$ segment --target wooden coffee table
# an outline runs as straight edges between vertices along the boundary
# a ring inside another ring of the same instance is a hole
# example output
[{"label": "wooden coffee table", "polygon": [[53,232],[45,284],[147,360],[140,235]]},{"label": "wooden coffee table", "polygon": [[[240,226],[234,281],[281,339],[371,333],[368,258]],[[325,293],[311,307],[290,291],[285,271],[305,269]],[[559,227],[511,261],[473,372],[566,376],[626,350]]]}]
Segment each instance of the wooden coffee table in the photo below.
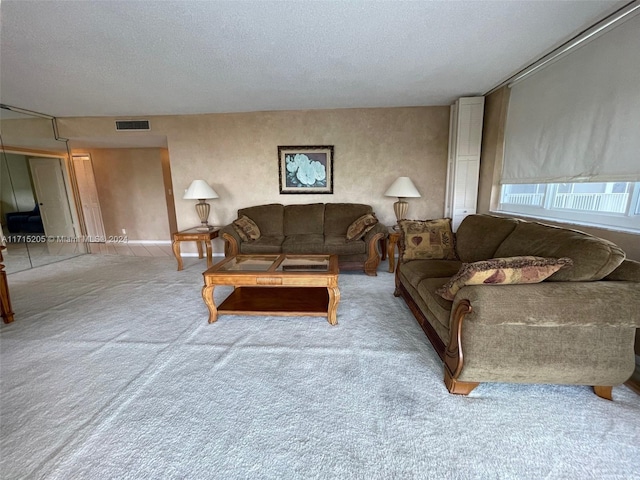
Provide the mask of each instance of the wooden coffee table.
[{"label": "wooden coffee table", "polygon": [[[229,257],[213,266],[203,273],[204,281],[202,297],[209,310],[209,323],[215,322],[220,314],[298,316],[325,316],[331,325],[337,325],[337,308],[340,298],[338,283],[338,259],[336,255],[308,255],[272,254],[270,255],[238,255]],[[220,285],[229,285],[234,287],[234,291],[217,307],[213,297],[214,288]]]}]

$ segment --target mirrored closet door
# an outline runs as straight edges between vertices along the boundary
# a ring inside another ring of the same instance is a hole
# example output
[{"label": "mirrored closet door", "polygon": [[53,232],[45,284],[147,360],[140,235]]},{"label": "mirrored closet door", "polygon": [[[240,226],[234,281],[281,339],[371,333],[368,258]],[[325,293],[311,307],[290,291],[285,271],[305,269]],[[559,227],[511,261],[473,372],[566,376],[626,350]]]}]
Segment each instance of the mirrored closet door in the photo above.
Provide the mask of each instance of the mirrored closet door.
[{"label": "mirrored closet door", "polygon": [[86,245],[78,241],[77,227],[79,223],[72,188],[67,142],[56,139],[52,117],[33,115],[3,106],[0,110],[0,217],[0,241],[7,247],[3,252],[5,269],[8,274],[67,259],[87,252]]}]

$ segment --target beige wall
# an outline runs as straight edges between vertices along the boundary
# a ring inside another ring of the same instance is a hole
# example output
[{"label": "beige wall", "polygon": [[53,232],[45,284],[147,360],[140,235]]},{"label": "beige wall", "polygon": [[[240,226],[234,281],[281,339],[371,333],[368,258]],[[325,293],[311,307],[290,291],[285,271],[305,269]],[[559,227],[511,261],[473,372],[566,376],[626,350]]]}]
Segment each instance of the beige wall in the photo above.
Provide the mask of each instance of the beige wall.
[{"label": "beige wall", "polygon": [[[505,121],[509,95],[508,88],[505,87],[486,97],[480,173],[478,208],[478,213],[490,213],[497,205],[499,190],[499,181],[502,165]],[[573,228],[610,240],[619,246],[625,251],[627,258],[640,261],[640,235],[620,232],[598,228],[570,225],[558,222],[543,222]]]},{"label": "beige wall", "polygon": [[60,153],[66,155],[67,151],[66,142],[55,140],[55,137],[52,120],[41,118],[22,118],[20,119],[6,119],[0,120],[0,134],[2,135],[3,147],[9,149],[13,147],[29,149],[33,151],[38,150]]},{"label": "beige wall", "polygon": [[[212,206],[209,222],[215,225],[223,225],[235,220],[238,208],[267,203],[358,202],[372,204],[381,222],[391,225],[396,222],[392,207],[395,198],[384,197],[384,192],[397,176],[410,176],[423,197],[409,200],[409,217],[425,219],[443,216],[448,136],[449,107],[440,107],[423,107],[292,111],[146,117],[151,120],[152,134],[166,136],[168,146],[178,228],[183,229],[199,224],[193,201],[182,200],[182,193],[194,179],[202,178],[210,183],[221,198],[208,201]],[[334,172],[334,195],[283,195],[279,194],[277,145],[333,145],[335,149]],[[64,118],[58,120],[60,134],[67,138],[101,137],[143,138],[144,133],[114,132],[114,118]],[[107,188],[118,188],[119,180],[113,179]]]},{"label": "beige wall", "polygon": [[72,150],[73,154],[88,153],[92,158],[98,193],[106,236],[122,236],[122,228],[126,229],[129,240],[170,240],[169,217],[164,193],[165,189],[164,185],[162,159],[165,154],[161,148],[135,148],[133,149],[92,149]]}]

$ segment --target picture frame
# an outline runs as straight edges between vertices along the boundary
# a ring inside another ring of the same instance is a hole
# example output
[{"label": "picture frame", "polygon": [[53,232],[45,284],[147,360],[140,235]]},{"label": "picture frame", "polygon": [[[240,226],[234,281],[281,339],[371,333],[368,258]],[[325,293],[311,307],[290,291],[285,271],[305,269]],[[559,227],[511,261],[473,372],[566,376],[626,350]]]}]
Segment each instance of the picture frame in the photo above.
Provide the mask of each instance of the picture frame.
[{"label": "picture frame", "polygon": [[278,146],[279,184],[280,194],[333,194],[334,145],[326,146]]}]

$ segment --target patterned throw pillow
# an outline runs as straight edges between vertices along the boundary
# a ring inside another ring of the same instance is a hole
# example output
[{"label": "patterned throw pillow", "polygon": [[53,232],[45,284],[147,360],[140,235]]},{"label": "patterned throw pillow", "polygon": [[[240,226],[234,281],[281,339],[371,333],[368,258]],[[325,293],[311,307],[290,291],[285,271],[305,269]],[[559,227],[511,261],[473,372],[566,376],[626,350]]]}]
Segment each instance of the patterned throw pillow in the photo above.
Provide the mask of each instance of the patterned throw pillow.
[{"label": "patterned throw pillow", "polygon": [[573,266],[573,261],[565,257],[559,259],[529,256],[498,258],[463,264],[459,271],[444,285],[435,292],[447,300],[453,300],[458,290],[466,285],[497,285],[538,283],[544,280],[562,268]]},{"label": "patterned throw pillow", "polygon": [[243,215],[237,219],[233,222],[233,226],[236,231],[240,237],[244,241],[254,241],[261,237],[261,233],[257,225],[247,216]]},{"label": "patterned throw pillow", "polygon": [[416,220],[399,220],[400,232],[400,256],[403,261],[421,259],[442,259],[453,260],[457,258],[455,251],[454,240],[454,236],[451,227],[451,218],[436,219],[420,221]]},{"label": "patterned throw pillow", "polygon": [[370,213],[361,216],[352,223],[348,228],[346,238],[347,242],[350,242],[358,240],[365,236],[378,222],[378,220],[375,215]]}]

